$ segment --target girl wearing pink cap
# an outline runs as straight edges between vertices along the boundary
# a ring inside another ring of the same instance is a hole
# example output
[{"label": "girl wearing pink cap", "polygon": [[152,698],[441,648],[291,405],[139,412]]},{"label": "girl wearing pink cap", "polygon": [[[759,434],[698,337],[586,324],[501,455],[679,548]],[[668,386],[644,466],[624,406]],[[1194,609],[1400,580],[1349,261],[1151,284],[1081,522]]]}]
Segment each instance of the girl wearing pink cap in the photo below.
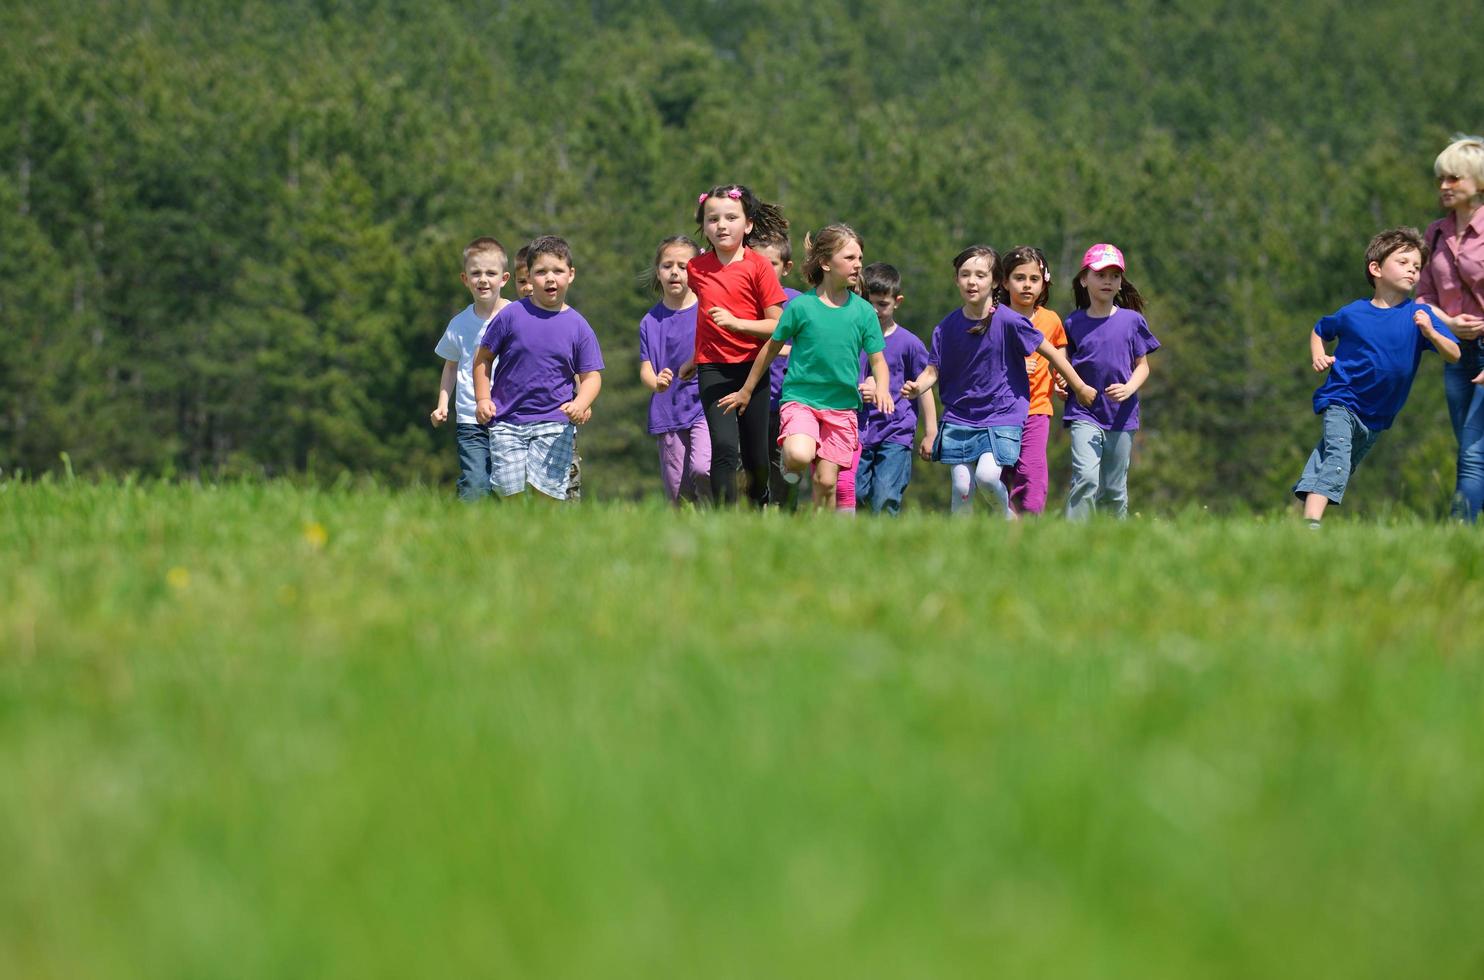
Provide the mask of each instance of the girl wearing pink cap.
[{"label": "girl wearing pink cap", "polygon": [[1148,354],[1160,347],[1141,313],[1143,305],[1139,292],[1124,277],[1125,260],[1120,250],[1105,242],[1088,249],[1072,285],[1077,309],[1065,321],[1068,358],[1078,374],[1097,390],[1097,397],[1086,405],[1069,401],[1063,415],[1064,425],[1071,430],[1072,477],[1067,506],[1068,519],[1083,519],[1103,507],[1119,518],[1127,517],[1127,473],[1134,431],[1140,427],[1138,391],[1149,375]]}]

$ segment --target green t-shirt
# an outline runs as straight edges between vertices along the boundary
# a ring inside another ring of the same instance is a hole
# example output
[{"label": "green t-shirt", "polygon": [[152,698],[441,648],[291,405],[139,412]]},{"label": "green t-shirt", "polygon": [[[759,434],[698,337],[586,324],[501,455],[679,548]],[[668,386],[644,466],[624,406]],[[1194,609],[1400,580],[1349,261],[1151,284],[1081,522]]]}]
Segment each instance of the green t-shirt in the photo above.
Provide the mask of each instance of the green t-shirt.
[{"label": "green t-shirt", "polygon": [[781,402],[797,402],[816,409],[833,410],[855,410],[862,405],[858,389],[862,355],[884,350],[884,339],[874,309],[868,301],[851,292],[844,307],[836,308],[825,304],[814,291],[794,297],[786,306],[772,339],[792,343],[786,377],[780,397]]}]

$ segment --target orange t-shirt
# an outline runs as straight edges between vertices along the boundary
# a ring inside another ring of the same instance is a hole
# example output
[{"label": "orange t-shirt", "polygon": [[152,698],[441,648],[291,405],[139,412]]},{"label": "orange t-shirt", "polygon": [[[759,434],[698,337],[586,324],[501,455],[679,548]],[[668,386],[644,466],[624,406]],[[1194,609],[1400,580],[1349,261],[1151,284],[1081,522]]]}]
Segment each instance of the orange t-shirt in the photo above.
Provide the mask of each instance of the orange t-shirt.
[{"label": "orange t-shirt", "polygon": [[[1029,377],[1030,404],[1028,415],[1054,415],[1052,400],[1053,371],[1048,361],[1034,352],[1026,360]],[[1030,318],[1032,323],[1054,347],[1066,348],[1068,341],[1061,318],[1053,311],[1045,307],[1038,307]]]}]

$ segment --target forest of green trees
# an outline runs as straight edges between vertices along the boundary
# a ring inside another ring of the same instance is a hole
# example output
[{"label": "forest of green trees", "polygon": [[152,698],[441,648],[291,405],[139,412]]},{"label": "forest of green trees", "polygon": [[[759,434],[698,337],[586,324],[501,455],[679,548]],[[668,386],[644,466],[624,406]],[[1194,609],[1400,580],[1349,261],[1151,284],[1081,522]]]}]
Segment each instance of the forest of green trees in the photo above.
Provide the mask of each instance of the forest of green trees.
[{"label": "forest of green trees", "polygon": [[[797,231],[844,219],[863,233],[867,259],[894,262],[904,273],[903,323],[923,336],[956,302],[949,258],[968,243],[1041,244],[1061,275],[1052,306],[1069,309],[1068,275],[1086,245],[1108,239],[1123,248],[1160,341],[1130,484],[1136,510],[1279,508],[1317,434],[1305,335],[1319,315],[1366,293],[1361,256],[1369,236],[1388,224],[1424,225],[1437,215],[1431,160],[1454,132],[1484,129],[1479,51],[1484,6],[1327,0],[1111,0],[1041,5],[892,0],[596,1],[561,5],[413,0],[251,3],[37,0],[0,9],[0,466],[7,475],[59,469],[64,451],[77,471],[210,478],[265,474],[452,483],[452,432],[428,427],[441,365],[432,350],[448,317],[469,300],[458,280],[460,246],[487,233],[512,246],[549,231],[572,241],[579,275],[569,299],[597,329],[609,365],[593,422],[579,434],[590,494],[612,500],[658,490],[636,365],[636,322],[653,300],[639,280],[658,240],[693,229],[695,195],[718,181],[738,181],[785,205]],[[1429,359],[1398,425],[1370,459],[1358,508],[1444,513],[1453,481],[1453,450],[1436,359]],[[1064,486],[1064,434],[1053,435],[1053,494]]]}]

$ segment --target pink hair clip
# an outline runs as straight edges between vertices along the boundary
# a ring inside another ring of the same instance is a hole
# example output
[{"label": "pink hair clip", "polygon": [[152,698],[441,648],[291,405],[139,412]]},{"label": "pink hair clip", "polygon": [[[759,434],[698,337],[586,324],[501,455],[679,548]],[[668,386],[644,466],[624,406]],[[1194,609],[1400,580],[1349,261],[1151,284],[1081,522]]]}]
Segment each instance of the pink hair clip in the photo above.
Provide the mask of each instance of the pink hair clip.
[{"label": "pink hair clip", "polygon": [[734,200],[739,200],[742,196],[742,191],[735,187],[727,191],[727,196]]},{"label": "pink hair clip", "polygon": [[698,204],[703,204],[708,199],[709,195],[708,193],[702,193],[698,199]]}]

